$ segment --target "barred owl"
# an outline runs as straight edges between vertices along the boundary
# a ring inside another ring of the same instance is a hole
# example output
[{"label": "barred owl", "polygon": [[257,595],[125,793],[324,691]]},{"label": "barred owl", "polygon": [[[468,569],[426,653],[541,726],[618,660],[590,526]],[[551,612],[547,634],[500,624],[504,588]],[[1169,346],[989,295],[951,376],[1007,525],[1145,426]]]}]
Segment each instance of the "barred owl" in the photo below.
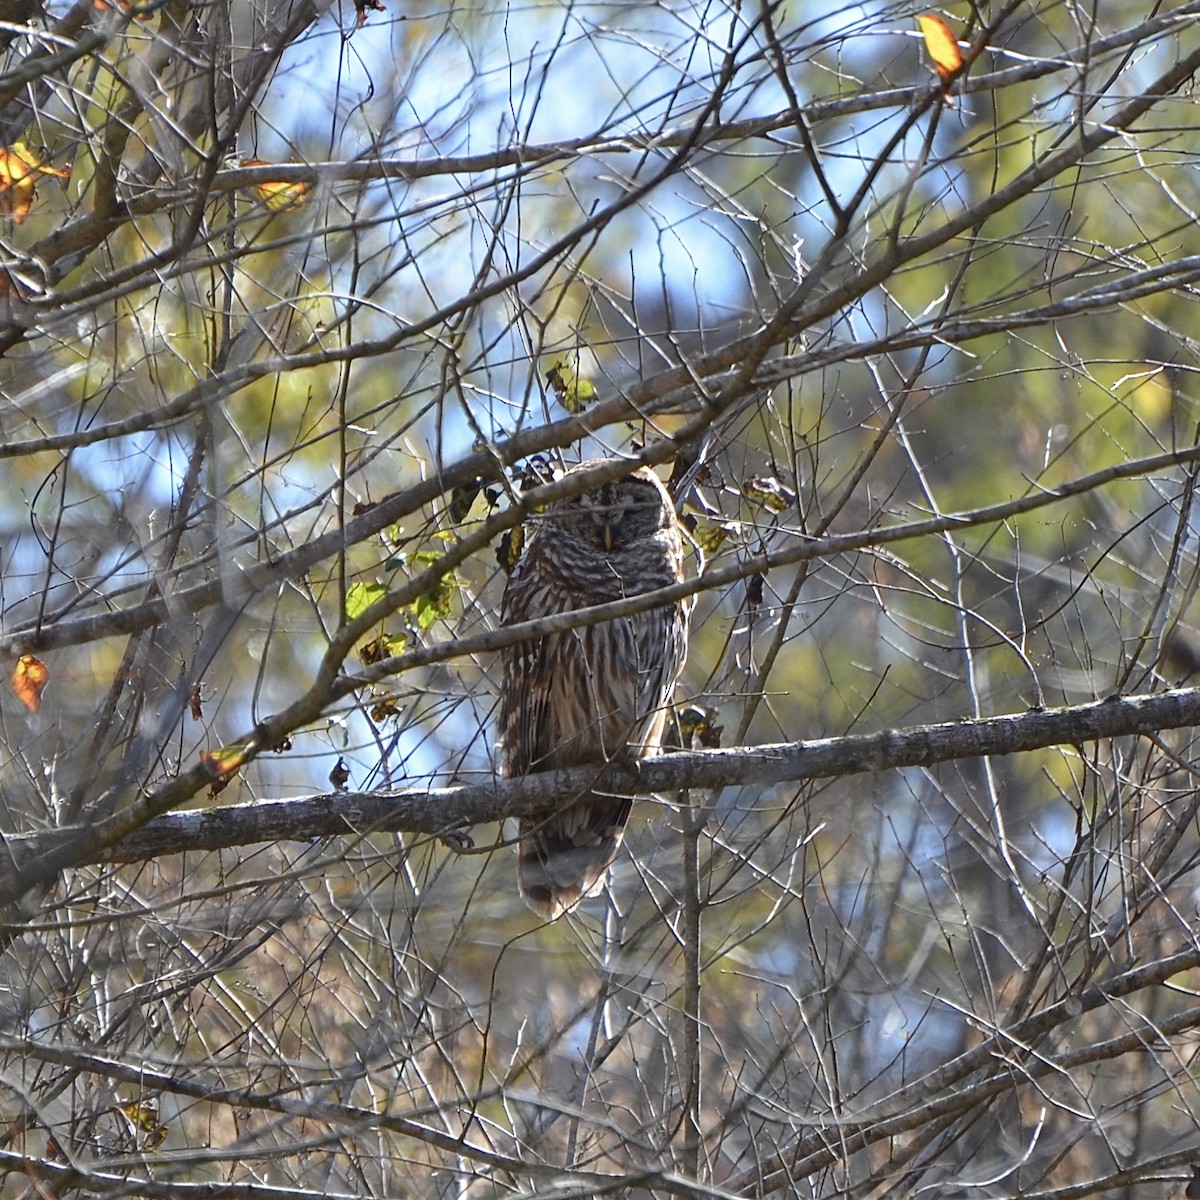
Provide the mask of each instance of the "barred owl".
[{"label": "barred owl", "polygon": [[[501,719],[502,770],[508,777],[584,765],[600,765],[622,756],[644,757],[658,752],[670,697],[685,660],[690,604],[675,602],[625,617],[549,635],[504,650]],[[670,497],[654,472],[645,467],[572,497],[553,502],[542,514],[509,578],[502,603],[502,623],[508,625],[641,594],[682,580],[683,545]],[[630,798],[590,791],[554,809],[521,820],[518,865],[521,893],[529,905],[547,920],[555,918],[598,889],[619,849],[632,804]],[[601,464],[599,459],[574,467],[568,474],[581,474]]]}]

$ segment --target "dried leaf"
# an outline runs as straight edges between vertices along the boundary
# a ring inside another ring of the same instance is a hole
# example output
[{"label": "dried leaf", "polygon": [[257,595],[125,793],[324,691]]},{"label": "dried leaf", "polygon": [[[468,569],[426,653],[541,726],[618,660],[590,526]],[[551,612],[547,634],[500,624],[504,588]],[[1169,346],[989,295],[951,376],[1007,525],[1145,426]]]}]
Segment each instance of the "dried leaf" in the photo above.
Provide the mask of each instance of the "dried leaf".
[{"label": "dried leaf", "polygon": [[329,781],[337,791],[344,791],[350,779],[350,771],[343,757],[339,757],[328,777]]},{"label": "dried leaf", "polygon": [[387,656],[381,639],[373,639],[358,648],[358,656],[363,665],[368,666],[374,665]]},{"label": "dried leaf", "polygon": [[33,713],[37,713],[40,709],[42,693],[49,679],[49,672],[44,662],[32,655],[21,656],[14,668],[11,679],[12,688],[18,699]]},{"label": "dried leaf", "polygon": [[504,574],[510,574],[521,556],[524,540],[524,531],[523,526],[519,525],[504,533],[497,546],[496,555],[497,562]]},{"label": "dried leaf", "polygon": [[682,745],[685,750],[720,749],[723,727],[715,723],[720,712],[716,706],[686,705],[677,714]]},{"label": "dried leaf", "polygon": [[946,84],[960,71],[964,64],[963,55],[950,28],[942,17],[928,12],[917,17],[927,50],[942,81]]},{"label": "dried leaf", "polygon": [[399,716],[401,711],[399,698],[391,695],[378,700],[370,710],[370,718],[377,723],[381,723],[390,718]]},{"label": "dried leaf", "polygon": [[93,0],[93,7],[99,11],[111,11],[118,10],[127,14],[132,13],[135,19],[141,22],[149,21],[155,12],[143,7],[135,7],[131,0],[116,0],[115,6],[106,0]]},{"label": "dried leaf", "polygon": [[369,666],[402,653],[407,643],[407,635],[384,632],[379,637],[364,644],[359,648],[358,653],[360,660],[364,665]]},{"label": "dried leaf", "polygon": [[368,11],[373,11],[386,14],[386,7],[378,0],[353,0],[357,14],[356,28],[362,28],[367,21]]},{"label": "dried leaf", "polygon": [[111,11],[119,11],[127,13],[131,11],[132,5],[131,0],[115,0],[115,3],[111,3],[106,0],[93,0],[93,7],[98,11],[106,12]]},{"label": "dried leaf", "polygon": [[16,141],[8,149],[8,153],[21,161],[34,173],[47,175],[65,180],[71,178],[71,171],[70,167],[62,168],[56,168],[42,161],[21,141]]},{"label": "dried leaf", "polygon": [[0,299],[7,299],[24,300],[32,290],[24,280],[7,268],[0,267]]}]

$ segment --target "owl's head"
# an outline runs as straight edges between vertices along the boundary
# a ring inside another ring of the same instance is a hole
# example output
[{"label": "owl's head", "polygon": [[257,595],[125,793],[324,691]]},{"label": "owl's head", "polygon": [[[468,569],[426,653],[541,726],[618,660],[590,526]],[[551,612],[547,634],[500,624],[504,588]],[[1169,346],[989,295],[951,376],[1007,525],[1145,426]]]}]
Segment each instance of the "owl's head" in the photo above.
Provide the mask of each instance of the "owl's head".
[{"label": "owl's head", "polygon": [[[667,493],[657,478],[648,468],[640,468],[636,472],[611,482],[606,482],[578,495],[556,503],[551,510],[559,527],[582,544],[603,554],[618,553],[668,526],[674,519],[674,512]],[[595,463],[585,463],[576,471],[594,467]]]}]

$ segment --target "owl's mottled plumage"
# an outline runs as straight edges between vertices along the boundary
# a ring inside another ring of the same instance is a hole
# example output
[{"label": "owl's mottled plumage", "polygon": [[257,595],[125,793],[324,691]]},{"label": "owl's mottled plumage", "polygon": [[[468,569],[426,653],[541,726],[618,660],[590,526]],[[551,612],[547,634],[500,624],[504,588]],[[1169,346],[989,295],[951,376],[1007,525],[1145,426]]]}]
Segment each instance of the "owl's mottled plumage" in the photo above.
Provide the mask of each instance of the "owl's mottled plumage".
[{"label": "owl's mottled plumage", "polygon": [[[505,649],[501,706],[502,766],[507,776],[607,762],[621,756],[644,757],[658,752],[670,696],[685,660],[690,605],[680,601],[615,620],[554,634]],[[651,469],[646,467],[549,506],[540,518],[509,578],[503,598],[502,619],[508,625],[620,599],[674,584],[683,578],[683,547],[675,513],[666,490]],[[521,821],[518,870],[522,895],[537,913],[552,920],[598,889],[619,848],[631,806],[630,798],[590,792],[560,807]],[[569,475],[596,469],[599,460],[573,468]]]}]

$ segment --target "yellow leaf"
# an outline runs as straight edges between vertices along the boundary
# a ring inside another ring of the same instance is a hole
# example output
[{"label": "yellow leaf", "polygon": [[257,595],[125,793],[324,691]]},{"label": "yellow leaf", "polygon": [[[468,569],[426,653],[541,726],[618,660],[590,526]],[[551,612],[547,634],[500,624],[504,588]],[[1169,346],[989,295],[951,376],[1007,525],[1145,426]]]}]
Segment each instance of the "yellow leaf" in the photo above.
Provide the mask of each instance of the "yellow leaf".
[{"label": "yellow leaf", "polygon": [[71,168],[56,168],[42,161],[21,141],[16,141],[7,150],[19,159],[34,172],[68,180],[71,176]]},{"label": "yellow leaf", "polygon": [[[261,203],[271,212],[293,211],[301,206],[307,196],[308,184],[304,182],[267,181],[262,183],[251,185],[250,190]],[[243,159],[241,165],[246,167],[270,166],[265,160]]]},{"label": "yellow leaf", "polygon": [[917,19],[921,29],[926,48],[941,79],[947,83],[963,67],[964,61],[961,51],[951,30],[945,21],[936,14],[929,13],[920,15]]},{"label": "yellow leaf", "polygon": [[579,355],[575,354],[573,363],[561,358],[553,361],[546,372],[546,381],[566,410],[572,413],[579,413],[596,398],[596,390],[594,385],[579,375]]},{"label": "yellow leaf", "polygon": [[201,751],[199,756],[201,764],[211,777],[218,780],[230,775],[237,770],[245,763],[247,756],[245,747],[240,745],[221,748],[213,752]]},{"label": "yellow leaf", "polygon": [[11,682],[14,693],[31,712],[36,713],[40,710],[41,694],[49,679],[48,667],[35,656],[26,654],[19,659],[12,673]]},{"label": "yellow leaf", "polygon": [[497,547],[496,554],[497,563],[505,574],[510,574],[519,560],[524,544],[524,525],[518,525],[504,533]]},{"label": "yellow leaf", "polygon": [[692,534],[693,539],[703,552],[707,555],[714,555],[734,530],[734,526],[729,523],[712,521],[698,522]]},{"label": "yellow leaf", "polygon": [[119,1104],[118,1109],[130,1123],[134,1130],[145,1136],[137,1138],[144,1148],[153,1149],[161,1145],[168,1135],[168,1129],[160,1123],[158,1103],[153,1098]]},{"label": "yellow leaf", "polygon": [[784,512],[796,502],[796,494],[773,476],[750,476],[744,483],[743,491],[748,497],[755,499],[765,507],[774,512]]},{"label": "yellow leaf", "polygon": [[40,161],[23,142],[18,141],[7,147],[0,148],[0,214],[19,224],[25,219],[31,209],[35,193],[36,175],[43,174],[65,179],[70,178],[70,169],[55,168]]}]

